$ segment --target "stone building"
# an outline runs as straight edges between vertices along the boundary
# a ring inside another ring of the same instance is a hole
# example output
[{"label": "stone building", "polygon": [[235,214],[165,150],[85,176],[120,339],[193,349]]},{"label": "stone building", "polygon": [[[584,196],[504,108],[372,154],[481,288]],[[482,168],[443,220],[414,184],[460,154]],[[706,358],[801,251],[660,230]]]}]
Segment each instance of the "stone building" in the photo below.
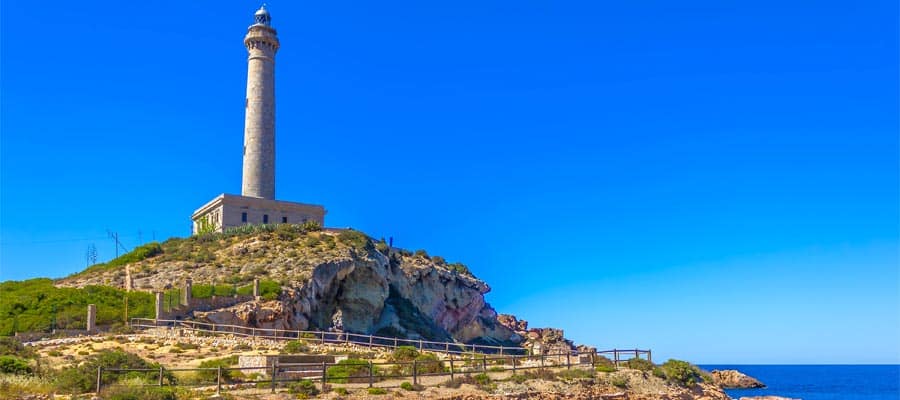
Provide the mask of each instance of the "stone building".
[{"label": "stone building", "polygon": [[271,16],[263,5],[254,15],[254,24],[249,27],[244,42],[249,54],[243,155],[242,186],[241,195],[221,194],[195,211],[192,216],[194,234],[213,231],[221,232],[226,228],[249,224],[301,223],[313,220],[324,226],[324,206],[275,200],[275,106],[274,77],[275,55],[280,45],[276,30],[271,27]]}]

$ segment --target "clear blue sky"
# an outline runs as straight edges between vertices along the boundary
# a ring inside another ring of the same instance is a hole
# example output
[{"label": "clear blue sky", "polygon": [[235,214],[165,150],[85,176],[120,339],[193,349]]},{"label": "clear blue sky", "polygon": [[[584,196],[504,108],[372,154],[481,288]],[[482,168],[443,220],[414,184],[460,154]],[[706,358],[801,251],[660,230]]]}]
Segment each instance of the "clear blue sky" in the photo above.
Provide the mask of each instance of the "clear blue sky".
[{"label": "clear blue sky", "polygon": [[[658,359],[674,357],[705,363],[900,363],[898,114],[898,7],[896,1],[724,2],[466,1],[318,2],[269,1],[282,44],[277,63],[278,198],[326,205],[328,226],[352,226],[376,237],[393,236],[397,245],[464,262],[495,289],[487,296],[498,311],[515,313],[537,326],[562,326],[573,339],[603,347],[651,347]],[[2,104],[0,155],[0,280],[63,276],[84,268],[86,246],[95,243],[102,261],[115,255],[105,230],[117,230],[128,247],[147,240],[189,235],[191,211],[221,192],[239,193],[246,61],[242,38],[259,3],[228,1],[8,1],[0,9]]]}]

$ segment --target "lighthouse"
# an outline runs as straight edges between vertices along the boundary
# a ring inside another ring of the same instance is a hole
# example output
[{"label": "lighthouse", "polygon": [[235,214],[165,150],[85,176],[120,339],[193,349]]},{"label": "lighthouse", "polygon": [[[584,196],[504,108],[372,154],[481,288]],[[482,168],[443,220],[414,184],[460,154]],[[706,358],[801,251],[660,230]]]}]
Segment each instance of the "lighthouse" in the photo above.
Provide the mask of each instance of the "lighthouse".
[{"label": "lighthouse", "polygon": [[300,224],[312,221],[324,226],[325,208],[319,205],[277,200],[275,196],[275,163],[276,159],[275,120],[275,56],[280,47],[276,31],[271,25],[272,17],[264,5],[254,13],[253,23],[249,27],[243,41],[248,52],[243,145],[241,195],[221,194],[195,211],[192,216],[192,234],[222,232],[231,227],[252,224]]}]

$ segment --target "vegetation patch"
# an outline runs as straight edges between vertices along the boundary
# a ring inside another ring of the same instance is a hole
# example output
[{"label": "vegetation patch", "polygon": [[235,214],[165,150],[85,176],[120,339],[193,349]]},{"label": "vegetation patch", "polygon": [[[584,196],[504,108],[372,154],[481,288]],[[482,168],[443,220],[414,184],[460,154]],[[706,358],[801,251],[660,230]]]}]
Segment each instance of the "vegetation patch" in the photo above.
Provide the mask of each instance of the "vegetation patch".
[{"label": "vegetation patch", "polygon": [[[336,383],[360,383],[368,381],[369,371],[370,366],[368,361],[359,359],[349,358],[339,362],[335,365],[327,368],[326,375],[328,381]],[[377,374],[377,370],[373,370],[373,375]]]},{"label": "vegetation patch", "polygon": [[660,368],[668,381],[684,387],[689,387],[694,385],[702,379],[701,377],[699,368],[685,361],[671,359],[662,364]]},{"label": "vegetation patch", "polygon": [[125,321],[124,306],[127,297],[128,305],[128,317],[152,318],[155,311],[152,294],[144,292],[130,292],[106,286],[89,286],[78,288],[55,287],[52,280],[45,278],[39,278],[23,281],[8,281],[0,283],[0,336],[11,336],[17,332],[42,332],[51,330],[53,327],[67,329],[85,329],[86,308],[88,304],[95,304],[97,308],[97,324],[102,325]]}]

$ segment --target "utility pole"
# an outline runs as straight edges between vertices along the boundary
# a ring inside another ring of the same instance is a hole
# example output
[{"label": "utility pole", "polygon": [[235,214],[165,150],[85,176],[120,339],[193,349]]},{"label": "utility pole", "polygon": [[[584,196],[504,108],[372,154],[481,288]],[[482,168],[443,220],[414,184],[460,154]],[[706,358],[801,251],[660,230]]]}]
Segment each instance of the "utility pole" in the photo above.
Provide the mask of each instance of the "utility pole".
[{"label": "utility pole", "polygon": [[94,244],[90,244],[87,249],[86,254],[86,260],[87,266],[90,266],[96,264],[97,260],[97,250],[95,245]]},{"label": "utility pole", "polygon": [[119,254],[119,248],[121,247],[123,251],[127,251],[127,250],[123,244],[119,241],[119,236],[117,232],[112,232],[108,230],[107,230],[109,238],[114,239],[115,243],[116,258],[118,258]]}]

